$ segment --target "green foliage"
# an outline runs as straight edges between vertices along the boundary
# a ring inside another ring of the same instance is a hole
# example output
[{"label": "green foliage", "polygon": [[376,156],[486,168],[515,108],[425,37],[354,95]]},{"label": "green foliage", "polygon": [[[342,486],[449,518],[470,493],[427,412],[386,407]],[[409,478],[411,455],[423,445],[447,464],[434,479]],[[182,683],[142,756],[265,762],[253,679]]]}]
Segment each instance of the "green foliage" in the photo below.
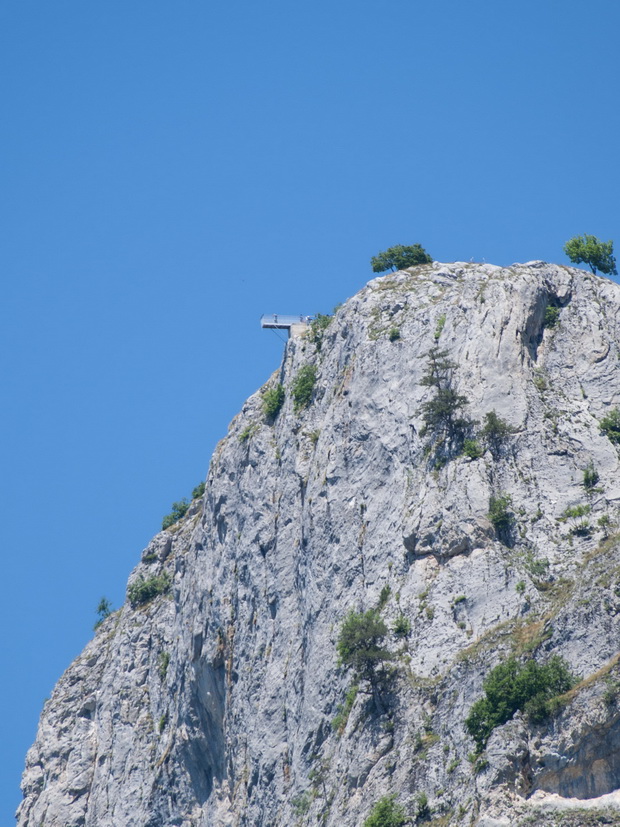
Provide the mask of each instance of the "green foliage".
[{"label": "green foliage", "polygon": [[431,813],[428,801],[427,793],[422,792],[417,795],[416,800],[417,809],[416,814],[418,820],[426,820],[430,818]]},{"label": "green foliage", "polygon": [[424,263],[432,263],[432,259],[421,246],[420,243],[408,246],[398,245],[393,246],[371,258],[371,264],[373,271],[379,273],[388,270],[396,270],[403,269]]},{"label": "green foliage", "polygon": [[387,626],[381,618],[377,610],[371,609],[365,612],[358,613],[353,610],[349,612],[342,625],[337,642],[337,651],[342,664],[353,668],[357,677],[367,679],[375,686],[376,680],[376,670],[384,662],[391,659],[390,653],[380,645],[388,632]]},{"label": "green foliage", "polygon": [[472,438],[466,438],[463,443],[463,447],[462,451],[464,455],[473,460],[480,458],[483,454],[483,449],[477,440]]},{"label": "green foliage", "polygon": [[567,507],[560,518],[561,521],[565,521],[568,519],[577,519],[586,515],[590,513],[591,509],[591,506],[587,504],[580,504],[576,506]]},{"label": "green foliage", "polygon": [[571,238],[564,246],[564,252],[573,263],[586,263],[595,275],[599,269],[604,274],[617,275],[616,260],[613,254],[613,241],[601,242],[596,236],[587,234]]},{"label": "green foliage", "polygon": [[160,575],[156,575],[146,579],[141,576],[134,581],[127,589],[127,596],[133,609],[146,604],[158,596],[169,592],[171,587],[171,581],[169,573],[165,572]]},{"label": "green foliage", "polygon": [[609,412],[600,422],[600,430],[615,444],[620,444],[620,410],[616,407]]},{"label": "green foliage", "polygon": [[411,624],[409,619],[404,615],[400,614],[397,618],[394,624],[393,631],[396,636],[400,638],[406,637],[410,634],[411,628]]},{"label": "green foliage", "polygon": [[168,652],[162,651],[159,656],[158,663],[158,673],[161,681],[163,682],[166,676],[170,660],[170,655]]},{"label": "green foliage", "polygon": [[112,605],[106,597],[102,597],[97,607],[96,611],[98,619],[94,626],[94,630],[98,629],[101,624],[109,617],[112,612]]},{"label": "green foliage", "polygon": [[160,717],[158,725],[158,730],[160,734],[162,733],[166,726],[168,721],[168,715],[169,714],[165,713]]},{"label": "green foliage", "polygon": [[293,811],[296,816],[300,817],[306,814],[310,808],[311,804],[311,798],[308,792],[304,790],[304,792],[294,797],[291,801]]},{"label": "green foliage", "polygon": [[172,504],[172,511],[162,519],[162,529],[166,529],[168,528],[180,520],[186,513],[190,504],[186,498]]},{"label": "green foliage", "polygon": [[205,481],[201,481],[192,491],[192,499],[198,499],[204,495],[206,485]]},{"label": "green foliage", "polygon": [[517,710],[524,710],[534,722],[544,720],[553,708],[552,699],[569,690],[575,681],[565,661],[560,656],[554,656],[546,665],[540,665],[532,659],[520,664],[516,658],[511,658],[495,667],[487,676],[483,684],[485,695],[474,704],[465,722],[467,729],[474,739],[479,752],[483,750],[493,729],[511,719]]},{"label": "green foliage", "polygon": [[508,545],[514,522],[514,514],[510,511],[512,503],[510,495],[500,495],[496,497],[492,495],[489,500],[489,510],[488,517],[495,529],[497,535],[501,542]]},{"label": "green foliage", "polygon": [[481,431],[480,435],[487,445],[493,456],[497,461],[503,453],[509,436],[515,432],[515,429],[504,420],[498,416],[495,409],[485,414],[484,425]]},{"label": "green foliage", "polygon": [[519,595],[523,595],[526,589],[526,584],[524,580],[519,580],[521,581],[518,581],[515,587],[516,590]]},{"label": "green foliage", "polygon": [[428,353],[427,371],[420,381],[422,385],[433,388],[435,396],[421,406],[421,414],[424,421],[424,427],[421,432],[421,436],[431,435],[431,444],[429,448],[435,447],[435,461],[441,464],[454,454],[462,449],[464,441],[472,427],[472,422],[462,416],[462,410],[468,403],[468,398],[456,392],[453,382],[453,372],[457,365],[448,358],[448,353],[435,346]]},{"label": "green foliage", "polygon": [[313,365],[304,365],[297,373],[292,384],[292,392],[294,404],[294,409],[296,413],[307,407],[310,404],[316,379],[317,368]]},{"label": "green foliage", "polygon": [[324,333],[331,322],[333,317],[332,316],[318,313],[310,323],[307,337],[316,347],[319,352],[321,350]]},{"label": "green foliage", "polygon": [[342,734],[346,726],[350,714],[356,699],[358,692],[358,684],[353,684],[347,692],[344,704],[339,706],[332,722],[332,728],[338,735]]},{"label": "green foliage", "polygon": [[391,592],[391,587],[386,583],[382,588],[380,593],[378,606],[378,610],[380,610],[384,607],[388,600],[390,596]]},{"label": "green foliage", "polygon": [[393,327],[389,330],[388,335],[389,341],[392,342],[396,341],[400,339],[400,331],[398,327]]},{"label": "green foliage", "polygon": [[281,384],[277,384],[276,386],[265,391],[262,396],[262,400],[263,412],[268,421],[272,421],[276,418],[284,402],[285,396],[285,392],[283,387]]},{"label": "green foliage", "polygon": [[583,485],[586,490],[590,491],[595,488],[600,478],[598,473],[594,467],[592,462],[588,467],[584,469],[583,474]]},{"label": "green foliage", "polygon": [[548,305],[545,310],[543,321],[543,327],[552,329],[556,327],[559,320],[560,308],[550,305]]},{"label": "green foliage", "polygon": [[255,423],[249,425],[240,433],[238,438],[240,443],[244,443],[248,441],[256,431],[258,429],[258,425]]},{"label": "green foliage", "polygon": [[438,341],[444,328],[446,320],[446,316],[444,313],[438,320],[434,334],[434,340]]},{"label": "green foliage", "polygon": [[404,808],[396,803],[395,795],[383,796],[374,806],[370,814],[363,823],[363,827],[403,827],[407,821]]}]

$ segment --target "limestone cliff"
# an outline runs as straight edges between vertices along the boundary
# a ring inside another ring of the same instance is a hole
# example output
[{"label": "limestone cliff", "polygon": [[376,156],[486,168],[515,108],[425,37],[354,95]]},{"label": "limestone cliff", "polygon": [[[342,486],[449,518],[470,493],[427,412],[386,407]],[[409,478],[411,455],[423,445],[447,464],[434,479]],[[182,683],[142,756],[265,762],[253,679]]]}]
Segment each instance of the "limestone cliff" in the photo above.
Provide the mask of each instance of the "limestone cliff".
[{"label": "limestone cliff", "polygon": [[[577,269],[532,262],[505,268],[474,264],[425,265],[375,279],[341,308],[324,332],[289,340],[281,367],[265,386],[284,385],[285,403],[273,422],[266,421],[260,391],[249,398],[213,456],[204,492],[181,521],[154,537],[128,582],[158,583],[162,594],[126,606],[106,620],[84,652],[66,671],[43,710],[37,738],[27,757],[19,827],[204,827],[208,825],[362,825],[378,798],[393,792],[413,823],[425,817],[422,794],[436,825],[531,825],[620,823],[620,718],[618,657],[620,636],[620,545],[616,540],[620,486],[618,451],[599,423],[620,401],[620,286]],[[580,681],[546,720],[535,724],[522,713],[494,731],[478,759],[464,722],[491,668],[513,653],[543,662],[559,653]],[[499,448],[479,439],[466,454],[424,437],[424,407],[434,390],[422,381],[435,345],[455,364],[450,381],[468,401],[462,413],[479,428],[490,411],[512,426]],[[378,705],[364,687],[344,704],[354,676],[337,662],[336,643],[346,612],[378,607],[391,632],[387,644],[393,655]],[[317,367],[311,404],[295,412],[292,387],[301,366]],[[508,531],[489,521],[490,498],[501,498],[509,512]]]}]

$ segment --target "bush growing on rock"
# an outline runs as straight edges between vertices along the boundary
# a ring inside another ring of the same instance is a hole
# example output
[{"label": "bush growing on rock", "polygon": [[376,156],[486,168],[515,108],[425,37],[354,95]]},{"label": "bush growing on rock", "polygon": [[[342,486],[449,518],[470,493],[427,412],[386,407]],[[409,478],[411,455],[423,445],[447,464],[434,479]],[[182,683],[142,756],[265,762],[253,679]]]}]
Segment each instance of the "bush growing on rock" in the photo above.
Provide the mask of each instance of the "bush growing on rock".
[{"label": "bush growing on rock", "polygon": [[620,444],[620,410],[616,407],[609,412],[600,422],[600,430],[615,444]]},{"label": "bush growing on rock", "polygon": [[480,435],[487,445],[495,460],[499,459],[504,451],[508,437],[514,433],[515,429],[504,420],[498,416],[495,409],[485,414],[485,423],[480,433]]},{"label": "bush growing on rock", "polygon": [[277,384],[276,386],[265,391],[262,396],[262,400],[263,412],[268,421],[274,420],[278,414],[284,402],[285,396],[285,392],[283,387],[281,384]]},{"label": "bush growing on rock", "polygon": [[511,497],[507,495],[492,496],[489,498],[489,510],[488,517],[494,527],[499,540],[506,545],[510,545],[512,530],[514,523],[514,515],[511,510]]},{"label": "bush growing on rock", "polygon": [[180,520],[186,513],[190,504],[186,497],[181,500],[173,503],[171,512],[162,519],[162,529],[165,530]]},{"label": "bush growing on rock", "polygon": [[363,823],[363,827],[403,827],[407,822],[404,809],[401,805],[397,804],[394,795],[382,797],[374,806],[370,814]]},{"label": "bush growing on rock", "polygon": [[294,403],[294,409],[296,413],[306,407],[310,404],[315,383],[317,370],[314,365],[304,365],[297,373],[293,381],[292,388],[292,392]]},{"label": "bush growing on rock", "polygon": [[171,581],[169,573],[165,572],[160,575],[156,575],[146,579],[141,576],[128,586],[127,592],[127,596],[132,608],[136,608],[149,602],[158,596],[169,592],[171,585]]},{"label": "bush growing on rock", "polygon": [[565,661],[560,656],[554,656],[546,665],[539,665],[533,658],[521,664],[513,657],[493,668],[482,684],[486,696],[475,703],[464,723],[477,744],[478,751],[482,751],[493,729],[510,720],[518,710],[525,711],[534,722],[542,721],[552,710],[552,699],[568,691],[575,681]]}]

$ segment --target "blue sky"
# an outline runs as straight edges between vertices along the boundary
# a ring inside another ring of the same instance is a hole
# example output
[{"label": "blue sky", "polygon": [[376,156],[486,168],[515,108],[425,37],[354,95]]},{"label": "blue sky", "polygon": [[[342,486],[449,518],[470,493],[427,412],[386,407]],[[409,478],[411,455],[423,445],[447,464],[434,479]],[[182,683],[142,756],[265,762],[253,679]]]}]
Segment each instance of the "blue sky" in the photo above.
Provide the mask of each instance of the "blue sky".
[{"label": "blue sky", "polygon": [[591,233],[618,241],[619,5],[611,0],[543,0],[500,3],[495,0],[315,0],[311,4],[277,0],[83,3],[76,0],[7,0],[0,9],[1,332],[0,365],[3,375],[0,437],[4,566],[1,705],[0,810],[7,825],[20,798],[18,782],[41,708],[58,677],[90,637],[100,596],[121,605],[127,576],[170,505],[205,477],[211,452],[242,403],[278,367],[283,345],[276,335],[258,328],[261,313],[326,313],[371,279],[370,256],[394,244],[421,243],[436,260],[484,260],[500,264],[537,259],[566,262],[561,247],[572,234]]}]

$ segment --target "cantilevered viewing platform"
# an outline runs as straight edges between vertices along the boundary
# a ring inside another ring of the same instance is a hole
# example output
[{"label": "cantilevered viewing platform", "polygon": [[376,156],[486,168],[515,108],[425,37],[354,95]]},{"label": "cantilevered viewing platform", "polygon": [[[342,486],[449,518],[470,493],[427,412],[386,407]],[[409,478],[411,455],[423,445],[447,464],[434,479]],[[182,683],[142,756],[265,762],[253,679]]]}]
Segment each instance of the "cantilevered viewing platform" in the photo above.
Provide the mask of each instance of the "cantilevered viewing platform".
[{"label": "cantilevered viewing platform", "polygon": [[312,316],[302,315],[294,315],[266,314],[260,318],[261,328],[274,329],[284,329],[288,330],[289,338],[298,334],[308,326],[312,320]]}]

